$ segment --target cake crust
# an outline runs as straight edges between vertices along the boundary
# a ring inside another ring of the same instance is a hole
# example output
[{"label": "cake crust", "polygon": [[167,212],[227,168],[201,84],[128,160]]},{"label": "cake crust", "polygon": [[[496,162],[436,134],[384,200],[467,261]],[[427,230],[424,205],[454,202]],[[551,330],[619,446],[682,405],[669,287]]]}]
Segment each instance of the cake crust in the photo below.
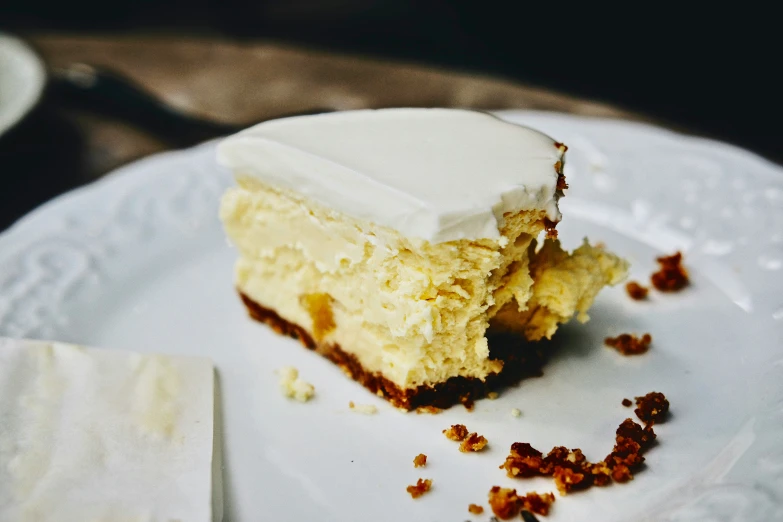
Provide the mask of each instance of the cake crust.
[{"label": "cake crust", "polygon": [[492,373],[484,380],[472,377],[456,376],[434,386],[421,385],[411,389],[403,389],[378,373],[366,370],[355,356],[345,351],[337,344],[316,341],[305,328],[284,319],[274,311],[259,304],[242,292],[238,291],[250,317],[271,327],[275,332],[298,340],[307,348],[317,352],[341,368],[344,373],[377,395],[386,399],[396,407],[410,411],[420,407],[434,406],[444,408],[482,398],[492,391],[518,382],[525,377],[540,376],[545,359],[543,351],[532,344],[526,344],[519,336],[511,334],[489,335],[490,343],[490,358],[503,362],[503,369],[498,373]]}]

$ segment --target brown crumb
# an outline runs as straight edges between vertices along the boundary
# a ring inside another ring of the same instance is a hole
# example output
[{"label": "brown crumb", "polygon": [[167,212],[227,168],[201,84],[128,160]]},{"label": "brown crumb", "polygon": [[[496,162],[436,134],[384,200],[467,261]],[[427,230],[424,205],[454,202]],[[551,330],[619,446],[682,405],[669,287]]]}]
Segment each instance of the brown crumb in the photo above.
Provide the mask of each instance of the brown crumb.
[{"label": "brown crumb", "polygon": [[432,479],[424,479],[418,478],[416,485],[410,485],[405,489],[414,499],[419,497],[430,491],[432,483]]},{"label": "brown crumb", "polygon": [[509,477],[530,477],[541,474],[540,470],[544,464],[542,453],[534,448],[528,443],[517,443],[512,444],[509,455],[504,463],[500,468],[505,469]]},{"label": "brown crumb", "polygon": [[494,514],[499,518],[503,520],[507,520],[513,518],[519,513],[520,507],[516,489],[504,488],[497,486],[493,486],[489,492],[488,496],[490,506]]},{"label": "brown crumb", "polygon": [[665,292],[672,292],[680,290],[689,284],[688,272],[682,265],[682,255],[680,251],[671,256],[658,257],[656,260],[660,265],[660,269],[651,275],[651,282],[654,287],[660,291]]},{"label": "brown crumb", "polygon": [[322,339],[336,327],[332,310],[333,298],[327,293],[315,293],[313,294],[307,294],[300,296],[300,301],[303,307],[308,313],[312,319],[313,331],[313,336],[317,341]]},{"label": "brown crumb", "polygon": [[524,496],[519,498],[522,509],[544,516],[548,515],[551,506],[555,501],[555,496],[551,493],[539,494],[535,492],[529,492]]},{"label": "brown crumb", "polygon": [[553,477],[555,481],[555,485],[562,495],[564,495],[572,490],[571,489],[584,487],[590,483],[585,480],[591,476],[574,470],[572,468],[556,466],[553,473]]},{"label": "brown crumb", "polygon": [[604,461],[590,465],[590,473],[592,476],[592,485],[600,487],[605,486],[611,483],[611,470]]},{"label": "brown crumb", "polygon": [[635,300],[643,300],[647,298],[649,290],[648,288],[641,285],[635,281],[630,281],[625,285],[626,291],[631,298]]},{"label": "brown crumb", "polygon": [[669,411],[669,402],[662,393],[656,392],[651,392],[644,396],[635,398],[637,407],[634,411],[639,419],[646,423],[659,423],[664,421]]},{"label": "brown crumb", "polygon": [[[595,463],[590,463],[580,449],[569,449],[563,446],[556,446],[545,456],[529,444],[519,442],[512,444],[509,455],[500,467],[506,470],[508,477],[552,476],[559,491],[564,495],[573,490],[608,485],[612,482],[626,482],[633,479],[633,472],[644,460],[643,453],[651,447],[656,438],[652,417],[663,419],[660,413],[668,411],[669,405],[662,393],[653,392],[644,397],[637,398],[637,404],[654,404],[654,409],[650,410],[651,420],[643,427],[627,417],[617,428],[615,436],[615,444],[610,454],[602,461]],[[530,507],[524,507],[531,511],[535,511]]]},{"label": "brown crumb", "polygon": [[625,398],[622,401],[622,405],[626,407],[628,407],[632,406],[633,402],[629,399]]},{"label": "brown crumb", "polygon": [[614,338],[610,337],[605,338],[604,343],[608,346],[612,347],[624,355],[637,355],[647,352],[652,341],[652,337],[649,333],[645,333],[641,338],[639,338],[631,334],[622,334]]},{"label": "brown crumb", "polygon": [[639,444],[643,451],[650,448],[657,437],[653,430],[652,425],[649,425],[644,428],[629,418],[627,418],[620,425],[616,431],[616,441],[621,442],[625,439],[629,439]]},{"label": "brown crumb", "polygon": [[456,424],[451,426],[448,430],[443,430],[444,435],[451,440],[456,441],[461,441],[465,439],[469,434],[468,430],[465,425],[460,424]]},{"label": "brown crumb", "polygon": [[627,482],[633,479],[633,476],[630,470],[627,466],[621,464],[614,467],[611,474],[613,480],[617,482],[622,483]]},{"label": "brown crumb", "polygon": [[470,398],[470,396],[460,397],[460,401],[467,411],[472,412],[474,408],[475,403],[474,403],[473,399]]},{"label": "brown crumb", "polygon": [[427,406],[421,406],[416,408],[416,413],[419,414],[438,414],[442,412],[442,409],[434,406],[429,405]]},{"label": "brown crumb", "polygon": [[483,513],[484,509],[482,506],[475,504],[470,503],[468,507],[468,510],[470,513],[478,515]]},{"label": "brown crumb", "polygon": [[413,459],[413,463],[416,468],[425,466],[427,461],[427,456],[424,454],[419,454]]},{"label": "brown crumb", "polygon": [[612,451],[604,461],[610,469],[620,465],[630,467],[636,467],[644,461],[644,457],[641,455],[642,449],[639,443],[630,439],[618,440]]},{"label": "brown crumb", "polygon": [[477,452],[482,450],[486,446],[488,442],[486,438],[477,434],[478,433],[473,432],[468,435],[461,443],[459,449],[462,452]]},{"label": "brown crumb", "polygon": [[557,239],[558,235],[556,228],[558,222],[553,221],[546,217],[545,216],[544,220],[544,225],[547,233],[546,237],[550,239]]}]

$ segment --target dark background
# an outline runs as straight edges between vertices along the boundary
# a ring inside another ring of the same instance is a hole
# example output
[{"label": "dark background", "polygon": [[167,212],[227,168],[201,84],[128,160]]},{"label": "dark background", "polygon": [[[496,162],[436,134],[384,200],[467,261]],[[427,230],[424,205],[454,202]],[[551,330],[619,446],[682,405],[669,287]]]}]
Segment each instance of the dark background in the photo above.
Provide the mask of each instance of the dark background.
[{"label": "dark background", "polygon": [[[21,34],[59,33],[192,35],[230,37],[238,40],[265,39],[314,48],[405,60],[471,72],[485,73],[605,102],[635,111],[678,129],[739,144],[779,163],[783,162],[782,108],[783,27],[777,27],[774,12],[735,1],[725,13],[714,5],[693,6],[634,3],[611,9],[598,9],[592,2],[579,8],[558,3],[481,2],[426,0],[235,0],[113,1],[0,0],[0,28]],[[0,216],[0,229],[32,206],[32,202]],[[61,135],[54,126],[50,129],[51,140]]]},{"label": "dark background", "polygon": [[783,55],[782,28],[774,26],[775,12],[735,0],[725,13],[713,4],[699,6],[634,3],[603,10],[591,5],[578,8],[559,3],[481,2],[426,0],[360,0],[154,1],[112,2],[0,0],[0,27],[20,31],[41,30],[233,35],[238,38],[269,38],[321,48],[392,57],[493,74],[612,103],[655,116],[687,130],[738,143],[782,162],[783,156],[780,127]]}]

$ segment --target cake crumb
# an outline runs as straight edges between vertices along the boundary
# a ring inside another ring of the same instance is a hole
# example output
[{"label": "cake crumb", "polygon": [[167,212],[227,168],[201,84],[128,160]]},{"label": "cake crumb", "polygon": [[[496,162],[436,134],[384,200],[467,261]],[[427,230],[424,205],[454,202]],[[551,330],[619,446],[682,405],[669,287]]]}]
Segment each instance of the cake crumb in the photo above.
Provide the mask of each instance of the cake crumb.
[{"label": "cake crumb", "polygon": [[493,391],[494,392],[490,392],[487,394],[487,398],[490,400],[496,400],[499,396],[499,394],[498,393]]},{"label": "cake crumb", "polygon": [[314,396],[315,390],[314,386],[299,378],[299,371],[294,367],[288,366],[277,370],[280,388],[284,396],[295,399],[300,402],[306,402]]},{"label": "cake crumb", "polygon": [[531,477],[536,475],[543,474],[541,470],[544,466],[544,459],[541,452],[534,448],[528,443],[517,442],[512,444],[509,455],[506,459],[504,463],[500,468],[505,469],[509,477]]},{"label": "cake crumb", "polygon": [[442,409],[434,406],[421,406],[416,408],[416,413],[419,414],[438,414],[442,412]]},{"label": "cake crumb", "polygon": [[539,494],[535,492],[529,492],[524,496],[519,498],[522,509],[544,516],[548,515],[551,505],[555,502],[555,498],[554,494],[550,493]]},{"label": "cake crumb", "polygon": [[521,416],[522,413],[520,409],[516,408],[512,408],[511,413],[512,416],[517,418]]},{"label": "cake crumb", "polygon": [[644,300],[647,298],[649,290],[648,288],[641,285],[635,281],[630,281],[625,285],[626,291],[631,298],[635,300]]},{"label": "cake crumb", "polygon": [[419,497],[430,491],[432,483],[432,479],[421,479],[420,477],[415,485],[410,485],[405,489],[414,499]]},{"label": "cake crumb", "polygon": [[468,430],[465,425],[459,424],[455,424],[448,429],[443,431],[444,435],[451,440],[456,441],[463,441],[469,434]]},{"label": "cake crumb", "polygon": [[[539,476],[551,476],[562,496],[576,489],[584,489],[594,486],[606,486],[613,482],[623,483],[633,479],[633,473],[644,461],[644,454],[653,444],[656,438],[653,426],[655,419],[663,421],[669,405],[663,394],[653,392],[637,399],[637,403],[644,411],[641,416],[651,420],[643,427],[628,417],[618,427],[615,433],[615,444],[610,454],[602,461],[595,463],[590,463],[580,449],[571,449],[561,446],[554,447],[545,457],[528,443],[517,442],[512,445],[508,456],[500,468],[506,470],[508,476],[521,478]],[[520,504],[526,509],[536,512],[532,506],[524,506],[524,497],[520,497]]]},{"label": "cake crumb", "polygon": [[565,495],[573,489],[580,487],[584,487],[588,484],[585,481],[586,476],[585,474],[568,467],[556,466],[552,475],[555,481],[555,484],[561,495]]},{"label": "cake crumb", "polygon": [[647,352],[652,341],[652,336],[648,333],[646,333],[640,338],[632,334],[622,334],[614,338],[610,337],[605,338],[604,343],[608,346],[614,348],[623,355],[639,355]]},{"label": "cake crumb", "polygon": [[375,405],[367,404],[355,404],[352,400],[349,403],[349,408],[353,411],[357,413],[368,415],[372,415],[377,413],[378,409]]},{"label": "cake crumb", "polygon": [[682,265],[682,256],[681,252],[677,252],[673,255],[659,257],[655,260],[660,264],[660,269],[651,275],[651,282],[654,287],[660,291],[665,292],[672,292],[680,290],[689,284],[689,280],[687,271]]},{"label": "cake crumb", "polygon": [[644,396],[635,398],[637,407],[634,411],[639,419],[648,424],[653,423],[658,423],[664,421],[669,411],[669,402],[663,394],[659,392],[650,392]]},{"label": "cake crumb", "polygon": [[486,447],[488,442],[486,438],[477,434],[478,433],[473,432],[468,435],[461,443],[459,449],[462,452],[477,452],[482,450]]},{"label": "cake crumb", "polygon": [[498,486],[493,486],[489,492],[488,497],[490,506],[494,514],[499,518],[503,520],[507,520],[513,518],[519,513],[520,507],[516,489],[506,488],[502,488]]},{"label": "cake crumb", "polygon": [[620,425],[616,431],[616,441],[620,443],[627,439],[631,440],[639,444],[643,451],[647,449],[651,446],[657,437],[651,424],[644,427],[644,428],[628,417]]},{"label": "cake crumb", "polygon": [[319,341],[335,329],[336,325],[334,320],[332,308],[333,298],[327,293],[316,293],[312,294],[307,294],[300,296],[300,301],[303,307],[311,317],[312,323],[312,333],[315,340]]},{"label": "cake crumb", "polygon": [[483,513],[484,509],[482,506],[475,504],[470,503],[468,507],[468,510],[470,513],[478,515]]},{"label": "cake crumb", "polygon": [[413,459],[413,463],[416,468],[425,466],[427,461],[427,456],[424,454],[419,454]]},{"label": "cake crumb", "polygon": [[626,407],[628,407],[632,406],[633,402],[629,399],[628,398],[624,398],[622,401],[622,405]]}]

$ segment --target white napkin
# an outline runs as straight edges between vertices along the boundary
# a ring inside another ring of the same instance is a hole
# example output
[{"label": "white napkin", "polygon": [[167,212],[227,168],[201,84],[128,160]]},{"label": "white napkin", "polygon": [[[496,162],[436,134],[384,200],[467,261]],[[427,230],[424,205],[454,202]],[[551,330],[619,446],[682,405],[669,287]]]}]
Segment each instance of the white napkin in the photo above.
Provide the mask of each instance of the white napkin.
[{"label": "white napkin", "polygon": [[222,497],[218,472],[213,493],[213,458],[217,463],[220,455],[213,440],[214,370],[210,361],[204,358],[140,354],[88,348],[59,343],[0,338],[0,521],[95,522],[209,522],[222,519]]}]

